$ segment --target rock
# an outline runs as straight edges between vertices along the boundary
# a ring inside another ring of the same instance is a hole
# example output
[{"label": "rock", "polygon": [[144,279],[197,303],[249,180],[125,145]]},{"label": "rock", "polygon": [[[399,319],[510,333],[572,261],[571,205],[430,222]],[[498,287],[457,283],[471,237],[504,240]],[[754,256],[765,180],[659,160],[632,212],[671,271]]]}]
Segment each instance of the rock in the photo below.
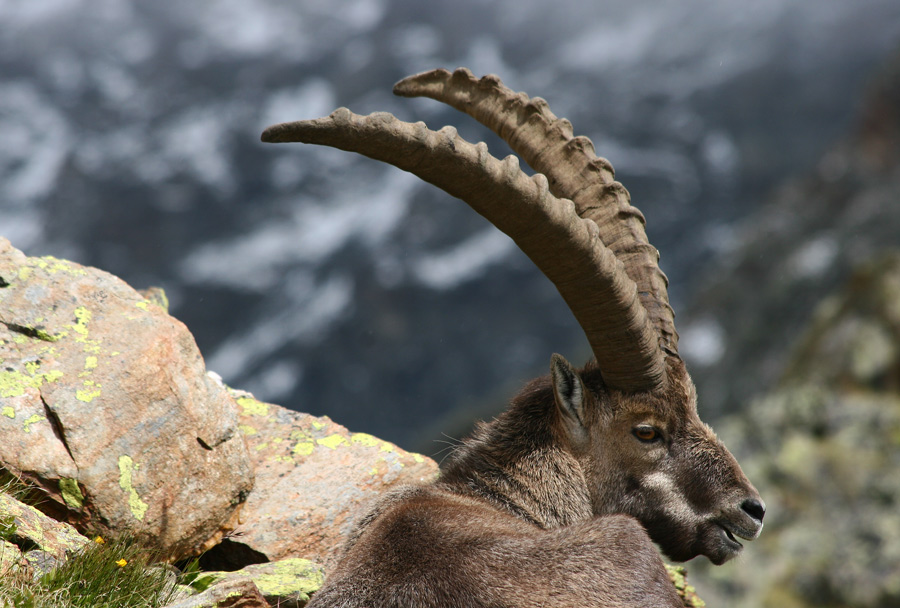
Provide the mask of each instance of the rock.
[{"label": "rock", "polygon": [[25,567],[36,575],[44,574],[63,562],[70,556],[89,543],[88,539],[81,535],[70,525],[53,520],[33,507],[20,502],[8,494],[0,493],[0,574],[11,566]]},{"label": "rock", "polygon": [[270,605],[250,578],[237,578],[239,579],[225,581],[201,593],[165,606],[164,608],[270,608]]},{"label": "rock", "polygon": [[47,499],[40,508],[82,530],[89,529],[108,535],[128,531],[153,540],[167,557],[177,558],[198,552],[227,525],[252,487],[252,469],[244,441],[237,429],[234,402],[224,389],[206,375],[203,361],[191,335],[182,324],[117,278],[99,270],[52,258],[28,258],[0,237],[0,435],[0,465],[46,490]]},{"label": "rock", "polygon": [[209,591],[215,590],[224,585],[236,584],[240,581],[250,580],[269,604],[283,608],[303,608],[309,600],[312,594],[321,587],[324,579],[324,572],[322,567],[312,561],[296,558],[291,558],[269,563],[252,565],[233,572],[211,572],[203,574],[197,581],[209,586]]},{"label": "rock", "polygon": [[256,487],[242,510],[240,524],[226,542],[235,552],[242,546],[270,561],[299,555],[327,565],[355,520],[367,512],[370,501],[386,490],[400,484],[427,482],[437,477],[438,467],[434,461],[421,455],[409,453],[394,445],[364,433],[354,433],[324,417],[320,418],[256,400],[247,393],[237,393],[240,425],[256,467]]}]

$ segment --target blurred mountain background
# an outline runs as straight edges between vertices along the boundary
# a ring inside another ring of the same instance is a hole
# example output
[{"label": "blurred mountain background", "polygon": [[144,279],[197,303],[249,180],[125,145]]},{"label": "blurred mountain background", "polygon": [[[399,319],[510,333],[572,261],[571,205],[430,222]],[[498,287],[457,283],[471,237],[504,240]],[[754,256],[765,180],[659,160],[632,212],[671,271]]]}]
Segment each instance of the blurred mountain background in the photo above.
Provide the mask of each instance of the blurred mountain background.
[{"label": "blurred mountain background", "polygon": [[[117,0],[0,1],[0,231],[30,255],[53,255],[104,268],[138,287],[164,286],[175,314],[189,325],[213,371],[262,398],[333,419],[429,454],[442,448],[433,438],[461,433],[473,416],[491,416],[525,380],[545,372],[552,351],[580,362],[590,356],[585,341],[554,289],[509,241],[459,202],[406,174],[353,155],[315,147],[261,145],[257,135],[270,123],[325,115],[341,104],[361,113],[382,110],[438,127],[451,122],[470,140],[486,140],[496,156],[506,155],[505,145],[468,118],[431,101],[394,99],[392,82],[425,68],[467,66],[477,74],[497,72],[510,87],[547,98],[556,114],[568,117],[610,160],[647,218],[650,240],[660,249],[682,335],[682,350],[698,372],[706,413],[729,412],[770,381],[758,362],[734,384],[719,366],[744,359],[726,322],[736,316],[719,308],[687,307],[703,284],[764,227],[752,219],[774,188],[790,176],[840,170],[839,161],[822,161],[822,152],[849,130],[860,113],[861,94],[900,39],[900,4],[893,0],[795,2],[613,1],[599,2],[351,0],[178,3]],[[823,274],[833,283],[847,268],[832,269],[838,241],[798,232],[797,263],[813,282]],[[723,274],[741,284],[719,290],[749,309],[785,265],[762,260],[756,273]],[[794,332],[810,306],[805,302],[785,314],[781,334]],[[806,211],[827,226],[833,219],[820,200],[811,200]]]},{"label": "blurred mountain background", "polygon": [[512,88],[544,97],[608,158],[648,220],[647,232],[669,277],[683,354],[698,385],[703,418],[716,424],[770,504],[766,532],[737,565],[696,571],[698,586],[715,604],[788,606],[900,606],[900,324],[898,264],[888,251],[900,248],[900,6],[896,0],[624,1],[353,0],[158,2],[118,0],[0,0],[0,232],[29,255],[54,255],[111,271],[135,287],[163,286],[174,315],[189,325],[210,367],[230,384],[287,407],[320,415],[433,456],[464,432],[473,419],[493,416],[527,379],[545,373],[552,351],[581,362],[590,356],[586,341],[553,287],[509,241],[463,204],[407,174],[351,154],[317,147],[262,145],[258,134],[270,123],[322,116],[343,105],[359,113],[389,111],[404,119],[456,125],[467,140],[483,140],[501,158],[509,149],[472,120],[432,101],[397,99],[389,92],[396,79],[428,68],[467,66],[477,74],[496,73]]}]

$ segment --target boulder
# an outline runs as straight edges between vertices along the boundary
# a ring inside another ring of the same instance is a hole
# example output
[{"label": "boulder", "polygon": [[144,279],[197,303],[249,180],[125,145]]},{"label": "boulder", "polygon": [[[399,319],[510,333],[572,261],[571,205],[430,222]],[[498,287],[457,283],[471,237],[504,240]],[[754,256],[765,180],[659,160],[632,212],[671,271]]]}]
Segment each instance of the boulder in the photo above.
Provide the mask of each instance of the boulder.
[{"label": "boulder", "polygon": [[17,500],[8,494],[0,492],[0,577],[10,568],[22,567],[37,575],[43,574],[62,563],[70,556],[90,542],[68,524],[55,521],[34,508]]},{"label": "boulder", "polygon": [[364,433],[353,433],[326,417],[317,417],[256,400],[248,393],[236,393],[240,425],[256,468],[256,487],[248,499],[235,532],[226,542],[234,551],[239,544],[269,561],[299,556],[327,564],[356,520],[365,514],[372,499],[395,485],[430,481],[438,475],[438,466],[429,458],[408,452],[390,443]]},{"label": "boulder", "polygon": [[50,257],[28,258],[0,237],[0,441],[0,465],[17,476],[32,481],[48,493],[41,509],[82,529],[112,535],[126,531],[149,538],[171,559],[199,552],[220,535],[252,488],[253,471],[242,435],[237,429],[236,406],[227,392],[206,374],[203,358],[185,326],[116,277],[102,271]]},{"label": "boulder", "polygon": [[[226,604],[210,604],[205,600],[198,604],[197,600],[203,596],[218,597],[225,595],[224,590],[230,590],[231,595],[236,595],[235,590],[248,582],[252,583],[253,589],[270,605],[282,608],[303,608],[308,602],[312,594],[321,587],[324,579],[323,567],[306,559],[291,558],[269,563],[252,565],[234,572],[204,572],[193,585],[208,588],[203,593],[166,608],[199,608],[207,606],[221,606]],[[252,589],[248,596],[253,597]]]},{"label": "boulder", "polygon": [[255,584],[248,578],[236,578],[238,579],[224,581],[199,594],[188,597],[167,605],[163,608],[270,608],[270,605]]}]

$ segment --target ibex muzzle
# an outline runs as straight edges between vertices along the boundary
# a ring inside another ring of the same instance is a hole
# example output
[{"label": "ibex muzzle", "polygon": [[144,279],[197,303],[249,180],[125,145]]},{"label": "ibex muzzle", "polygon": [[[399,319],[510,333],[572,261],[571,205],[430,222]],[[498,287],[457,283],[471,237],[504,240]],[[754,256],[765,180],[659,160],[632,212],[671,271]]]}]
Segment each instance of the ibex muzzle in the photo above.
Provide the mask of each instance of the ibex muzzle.
[{"label": "ibex muzzle", "polygon": [[433,97],[471,115],[500,135],[538,173],[528,178],[513,155],[500,162],[482,144],[468,144],[449,126],[436,133],[421,123],[408,124],[382,112],[363,117],[341,108],[327,118],[276,125],[266,130],[262,141],[319,143],[357,152],[409,171],[459,197],[509,235],[557,287],[587,335],[595,357],[580,373],[557,354],[552,357],[550,377],[534,380],[495,421],[482,425],[453,453],[434,485],[405,488],[387,495],[356,527],[337,564],[309,606],[681,606],[651,539],[673,560],[686,560],[702,554],[718,565],[740,553],[738,538],[753,539],[761,532],[765,506],[733,457],[697,415],[695,389],[676,350],[678,338],[657,251],[647,241],[642,214],[633,206],[607,160],[595,156],[589,139],[573,136],[570,123],[553,115],[543,100],[513,93],[492,76],[476,79],[466,70],[436,70],[405,79],[394,87],[397,95]]}]

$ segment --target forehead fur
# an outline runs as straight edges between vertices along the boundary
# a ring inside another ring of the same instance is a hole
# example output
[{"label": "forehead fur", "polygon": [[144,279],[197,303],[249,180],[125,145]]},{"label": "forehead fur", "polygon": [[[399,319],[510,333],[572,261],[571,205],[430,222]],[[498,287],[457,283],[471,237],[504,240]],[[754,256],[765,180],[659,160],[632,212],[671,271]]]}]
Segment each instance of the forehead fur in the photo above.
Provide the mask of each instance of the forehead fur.
[{"label": "forehead fur", "polygon": [[619,413],[625,408],[646,410],[661,416],[688,419],[696,418],[696,390],[683,362],[679,357],[669,356],[666,361],[668,376],[668,381],[663,389],[655,391],[628,393],[608,388],[603,381],[601,371],[593,360],[582,370],[582,377],[585,384],[613,409],[614,414]]}]

